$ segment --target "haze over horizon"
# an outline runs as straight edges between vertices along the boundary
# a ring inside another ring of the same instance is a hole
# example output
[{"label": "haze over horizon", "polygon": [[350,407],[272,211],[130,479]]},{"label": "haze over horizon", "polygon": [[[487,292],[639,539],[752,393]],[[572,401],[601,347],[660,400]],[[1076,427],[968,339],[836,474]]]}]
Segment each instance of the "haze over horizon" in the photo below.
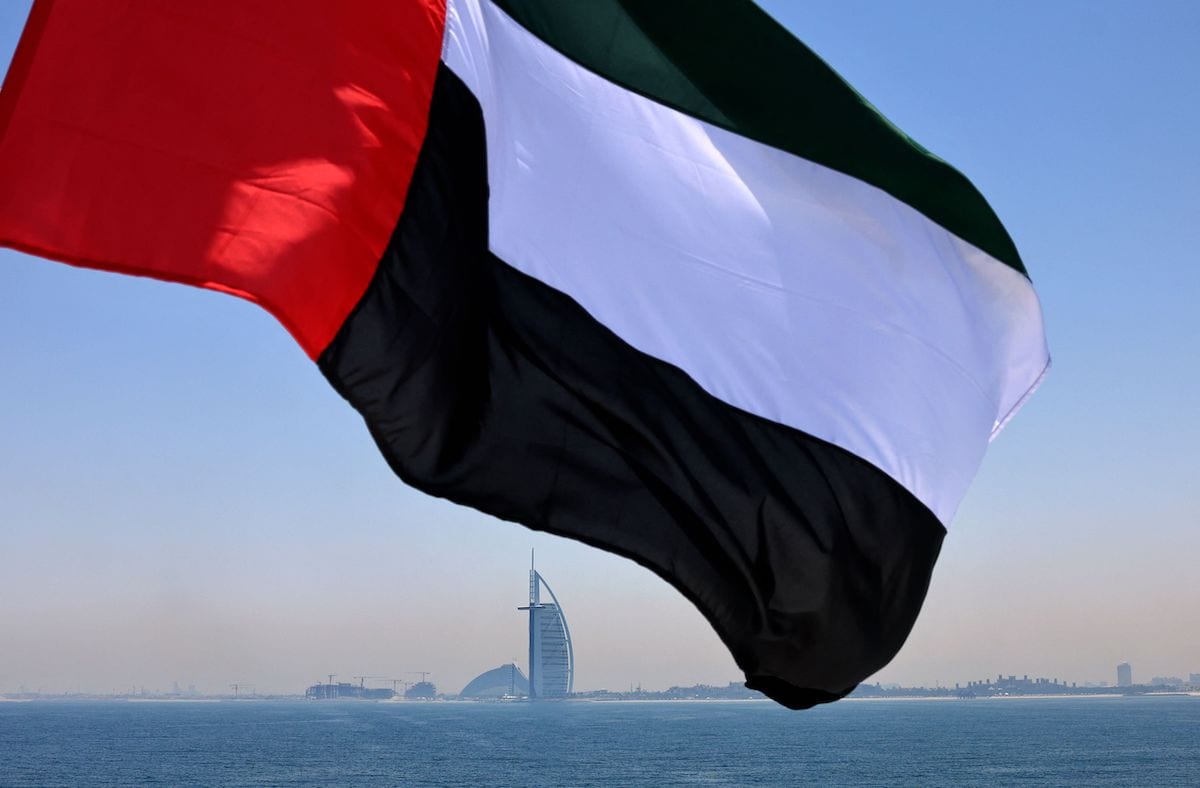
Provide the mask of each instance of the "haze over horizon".
[{"label": "haze over horizon", "polygon": [[[525,600],[529,548],[565,608],[577,650],[579,690],[734,682],[742,676],[700,613],[664,582],[629,561],[416,493],[394,478],[361,423],[274,319],[249,303],[213,292],[68,267],[0,249],[0,327],[6,363],[0,378],[0,690],[91,691],[183,685],[214,693],[237,681],[267,692],[296,692],[325,677],[431,671],[440,689],[456,693],[474,674],[511,660],[525,666]],[[1200,483],[1200,315],[1200,220],[1200,6],[1189,3],[923,3],[918,9],[861,2],[790,4],[777,0],[762,4],[906,132],[966,174],[981,189],[1015,239],[1042,299],[1054,365],[1044,385],[994,443],[952,525],[922,614],[901,654],[870,681],[949,685],[998,673],[1113,682],[1118,662],[1132,662],[1136,680],[1200,671]],[[8,62],[27,14],[28,2],[0,4],[0,65]]]}]

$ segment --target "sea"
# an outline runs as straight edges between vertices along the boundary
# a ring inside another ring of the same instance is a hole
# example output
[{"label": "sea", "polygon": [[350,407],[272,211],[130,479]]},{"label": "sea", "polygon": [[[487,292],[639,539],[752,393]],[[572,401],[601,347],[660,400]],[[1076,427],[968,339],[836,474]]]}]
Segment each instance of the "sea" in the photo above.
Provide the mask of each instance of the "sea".
[{"label": "sea", "polygon": [[1200,696],[1119,697],[940,700],[849,700],[803,712],[792,712],[766,701],[492,703],[321,701],[125,702],[116,701],[0,703],[0,786],[303,786],[326,785],[502,786],[701,785],[1057,785],[1200,786]]}]

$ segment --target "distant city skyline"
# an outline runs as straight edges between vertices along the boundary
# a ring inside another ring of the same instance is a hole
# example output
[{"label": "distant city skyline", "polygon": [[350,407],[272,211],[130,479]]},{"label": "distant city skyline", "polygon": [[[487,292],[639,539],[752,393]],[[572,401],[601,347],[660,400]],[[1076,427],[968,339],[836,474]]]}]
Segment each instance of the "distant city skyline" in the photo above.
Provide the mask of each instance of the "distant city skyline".
[{"label": "distant city skyline", "polygon": [[[343,679],[346,674],[332,673],[307,688],[276,692],[262,692],[253,684],[234,683],[213,689],[199,688],[191,683],[184,689],[177,681],[168,689],[136,683],[107,692],[76,690],[46,691],[21,685],[14,689],[0,688],[0,698],[93,696],[97,697],[228,698],[279,697],[305,697],[311,699],[359,699],[368,700],[453,698],[466,699],[496,699],[502,694],[529,700],[527,679],[517,664],[509,663],[482,672],[462,689],[476,686],[476,691],[464,696],[457,686],[437,685],[430,672],[408,671],[420,675],[420,682],[387,677],[353,675],[354,682]],[[954,690],[965,695],[1042,694],[1094,694],[1103,690],[1125,690],[1137,693],[1149,691],[1182,691],[1200,694],[1200,673],[1190,672],[1186,680],[1178,676],[1156,676],[1146,681],[1130,681],[1129,663],[1120,663],[1115,683],[1107,681],[1078,681],[1067,678],[996,673],[989,677],[907,686],[897,682],[864,682],[859,695],[870,696],[878,692]],[[719,690],[727,697],[740,681],[730,682],[704,682],[690,686],[676,682],[662,687],[635,685],[600,688],[574,693],[544,694],[543,700],[570,697],[596,697],[598,693],[635,696],[708,686]],[[478,687],[499,687],[506,691],[480,692]]]},{"label": "distant city skyline", "polygon": [[[567,612],[579,660],[575,690],[725,683],[742,675],[704,618],[674,589],[630,561],[417,494],[394,477],[359,420],[273,319],[247,302],[196,289],[76,269],[0,249],[0,533],[5,543],[0,577],[0,692],[30,687],[56,691],[179,686],[215,691],[243,681],[263,693],[300,691],[336,669],[371,676],[432,669],[440,686],[460,688],[486,668],[527,659],[524,570],[532,547]],[[1112,683],[1116,664],[1130,662],[1136,678],[1184,676],[1200,668],[1200,583],[1195,559],[1198,536],[1200,343],[1200,223],[1194,219],[1200,193],[1200,4],[1171,0],[1144,5],[1110,1],[963,3],[935,0],[921,5],[776,1],[762,4],[916,140],[963,171],[983,192],[1015,239],[1042,299],[1054,365],[1043,387],[993,445],[949,530],[923,612],[899,656],[868,681],[928,687],[1006,671]],[[27,2],[0,3],[0,68],[9,59],[28,10]]]}]

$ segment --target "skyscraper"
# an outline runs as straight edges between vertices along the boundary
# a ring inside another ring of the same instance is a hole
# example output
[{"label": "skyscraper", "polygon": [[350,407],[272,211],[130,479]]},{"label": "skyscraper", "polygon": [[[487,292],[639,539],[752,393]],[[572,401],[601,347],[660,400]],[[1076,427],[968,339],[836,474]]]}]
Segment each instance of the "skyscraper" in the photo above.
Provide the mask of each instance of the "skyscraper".
[{"label": "skyscraper", "polygon": [[1130,663],[1124,662],[1117,665],[1117,687],[1127,687],[1132,685],[1132,669]]},{"label": "skyscraper", "polygon": [[[574,668],[573,649],[568,627],[561,607],[553,591],[534,567],[531,552],[531,562],[528,606],[517,608],[529,612],[529,693],[531,699],[564,697],[573,691],[573,676]],[[542,587],[550,596],[552,602],[542,602],[540,596]]]}]

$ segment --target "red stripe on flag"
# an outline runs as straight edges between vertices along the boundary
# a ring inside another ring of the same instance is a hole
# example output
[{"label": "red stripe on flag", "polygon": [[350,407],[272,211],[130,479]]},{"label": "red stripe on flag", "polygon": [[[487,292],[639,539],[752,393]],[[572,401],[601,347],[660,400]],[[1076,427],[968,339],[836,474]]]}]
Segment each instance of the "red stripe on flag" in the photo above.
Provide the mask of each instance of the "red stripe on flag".
[{"label": "red stripe on flag", "polygon": [[0,99],[0,244],[73,264],[182,282],[243,296],[274,313],[313,359],[325,348],[367,287],[401,210],[424,134],[442,42],[444,2],[433,0],[369,3],[320,0],[242,0],[227,2],[37,0]]}]

